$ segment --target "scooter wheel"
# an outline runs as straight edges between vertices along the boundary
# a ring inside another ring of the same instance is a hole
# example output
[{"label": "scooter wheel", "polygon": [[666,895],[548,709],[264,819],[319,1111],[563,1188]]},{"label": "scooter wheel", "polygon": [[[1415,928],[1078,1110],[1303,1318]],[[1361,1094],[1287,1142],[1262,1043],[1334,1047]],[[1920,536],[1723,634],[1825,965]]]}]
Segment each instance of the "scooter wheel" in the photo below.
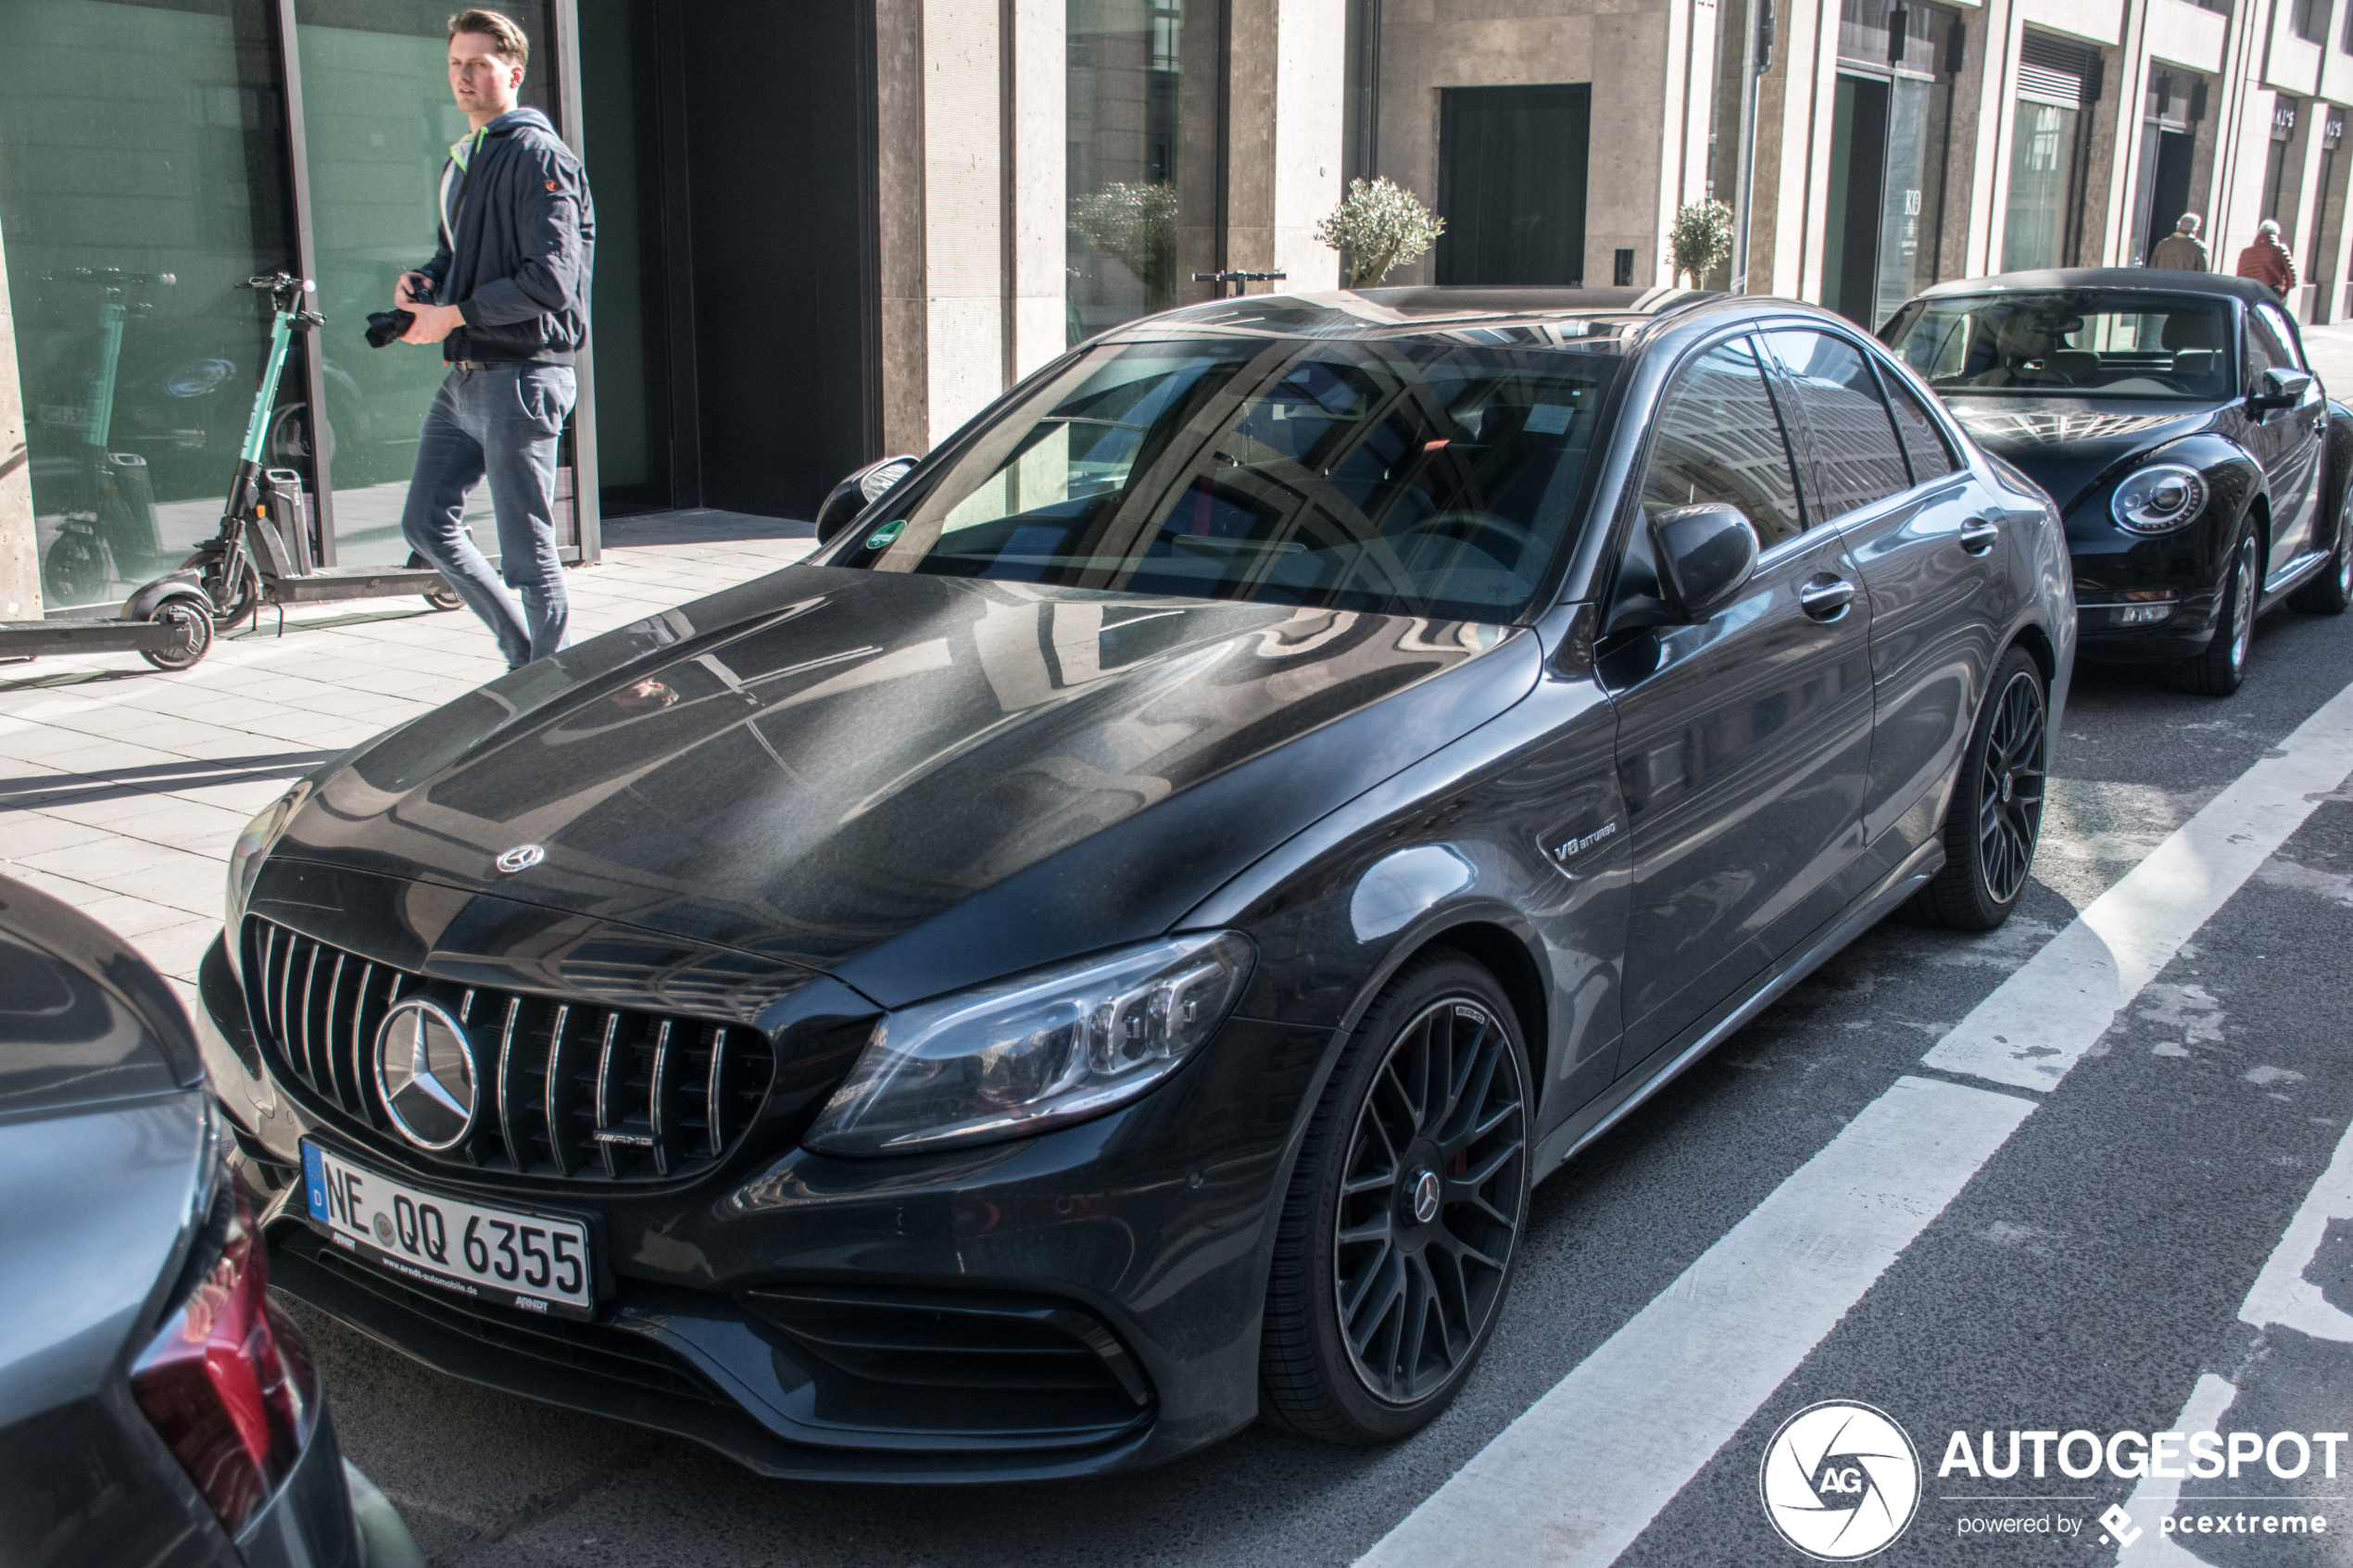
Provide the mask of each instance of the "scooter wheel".
[{"label": "scooter wheel", "polygon": [[422,596],[428,604],[437,610],[447,611],[462,608],[465,603],[456,591],[445,582],[426,591]]},{"label": "scooter wheel", "polygon": [[110,553],[100,540],[76,527],[59,533],[44,559],[44,591],[52,603],[58,606],[78,606],[102,599],[114,576]]},{"label": "scooter wheel", "polygon": [[205,585],[217,607],[211,618],[215,630],[224,633],[232,630],[256,611],[261,596],[258,575],[250,560],[239,552],[234,560],[237,577],[233,583],[222,582],[218,570],[207,576]]},{"label": "scooter wheel", "polygon": [[213,619],[198,607],[184,599],[174,599],[157,608],[149,618],[153,622],[173,625],[181,634],[165,649],[141,649],[142,658],[158,670],[178,671],[188,669],[202,659],[214,639]]}]

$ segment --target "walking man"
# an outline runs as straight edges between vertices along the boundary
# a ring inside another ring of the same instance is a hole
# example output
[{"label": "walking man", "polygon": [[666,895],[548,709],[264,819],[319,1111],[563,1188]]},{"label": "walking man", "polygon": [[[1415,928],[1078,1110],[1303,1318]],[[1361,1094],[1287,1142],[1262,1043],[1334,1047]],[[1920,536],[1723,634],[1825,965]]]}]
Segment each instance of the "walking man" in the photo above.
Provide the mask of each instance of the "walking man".
[{"label": "walking man", "polygon": [[2179,218],[2176,230],[2159,242],[2153,250],[2147,265],[2153,269],[2174,270],[2204,273],[2211,270],[2208,246],[2196,236],[2203,221],[2199,214],[2184,213]]},{"label": "walking man", "polygon": [[[528,62],[529,41],[513,20],[496,11],[470,7],[450,18],[447,66],[451,90],[472,130],[451,148],[439,187],[439,246],[431,263],[400,278],[395,303],[416,317],[403,342],[443,345],[448,372],[426,416],[402,521],[406,539],[492,630],[510,669],[554,653],[566,644],[568,608],[553,515],[559,434],[576,397],[573,356],[586,335],[594,234],[593,208],[585,171],[543,114],[516,101]],[[487,478],[501,561],[497,575],[459,523],[465,495]]]},{"label": "walking man", "polygon": [[2283,297],[2296,285],[2296,270],[2291,255],[2280,239],[2280,227],[2276,220],[2266,219],[2259,224],[2256,240],[2241,252],[2235,269],[2236,275],[2266,283]]}]

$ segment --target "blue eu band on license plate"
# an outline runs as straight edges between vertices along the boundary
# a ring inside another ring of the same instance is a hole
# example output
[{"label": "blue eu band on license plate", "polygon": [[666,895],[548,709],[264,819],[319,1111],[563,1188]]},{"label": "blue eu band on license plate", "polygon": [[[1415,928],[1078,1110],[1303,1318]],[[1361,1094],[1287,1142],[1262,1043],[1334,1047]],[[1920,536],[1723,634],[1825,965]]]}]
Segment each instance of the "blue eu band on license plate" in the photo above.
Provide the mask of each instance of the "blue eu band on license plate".
[{"label": "blue eu band on license plate", "polygon": [[354,1163],[307,1140],[301,1145],[308,1211],[313,1223],[342,1248],[396,1276],[497,1305],[583,1318],[593,1315],[594,1276],[586,1225],[579,1220],[484,1205],[424,1191],[368,1166]]}]

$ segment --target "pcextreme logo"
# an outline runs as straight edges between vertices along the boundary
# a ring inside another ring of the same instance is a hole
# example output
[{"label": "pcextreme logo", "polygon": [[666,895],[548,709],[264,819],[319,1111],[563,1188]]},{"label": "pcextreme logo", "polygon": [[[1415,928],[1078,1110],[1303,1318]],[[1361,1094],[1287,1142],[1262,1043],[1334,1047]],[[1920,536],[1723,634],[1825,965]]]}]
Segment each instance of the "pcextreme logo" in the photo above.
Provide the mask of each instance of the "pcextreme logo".
[{"label": "pcextreme logo", "polygon": [[1799,1411],[1782,1424],[1768,1445],[1758,1481],[1767,1519],[1793,1548],[1821,1562],[1849,1562],[1869,1557],[1894,1542],[1911,1523],[1920,1497],[1921,1469],[1917,1451],[1905,1431],[1883,1412],[1869,1405],[1848,1401],[1822,1401]]}]

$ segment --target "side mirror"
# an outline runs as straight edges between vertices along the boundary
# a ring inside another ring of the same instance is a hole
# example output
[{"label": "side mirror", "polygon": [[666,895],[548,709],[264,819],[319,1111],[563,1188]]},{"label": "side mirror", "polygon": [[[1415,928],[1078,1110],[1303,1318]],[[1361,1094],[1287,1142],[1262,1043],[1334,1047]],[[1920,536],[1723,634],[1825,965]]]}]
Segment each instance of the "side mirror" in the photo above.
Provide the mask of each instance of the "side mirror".
[{"label": "side mirror", "polygon": [[2302,401],[2315,380],[2310,373],[2294,370],[2271,369],[2263,372],[2259,382],[2258,390],[2248,397],[2246,407],[2250,412],[2259,413],[2294,408]]},{"label": "side mirror", "polygon": [[1725,503],[1705,503],[1672,508],[1652,515],[1650,521],[1667,589],[1686,621],[1701,621],[1730,600],[1751,577],[1759,551],[1759,542],[1752,522],[1740,508]]},{"label": "side mirror", "polygon": [[815,536],[822,546],[841,533],[856,517],[906,476],[919,459],[910,455],[889,457],[857,470],[838,483],[827,495],[815,519]]}]

